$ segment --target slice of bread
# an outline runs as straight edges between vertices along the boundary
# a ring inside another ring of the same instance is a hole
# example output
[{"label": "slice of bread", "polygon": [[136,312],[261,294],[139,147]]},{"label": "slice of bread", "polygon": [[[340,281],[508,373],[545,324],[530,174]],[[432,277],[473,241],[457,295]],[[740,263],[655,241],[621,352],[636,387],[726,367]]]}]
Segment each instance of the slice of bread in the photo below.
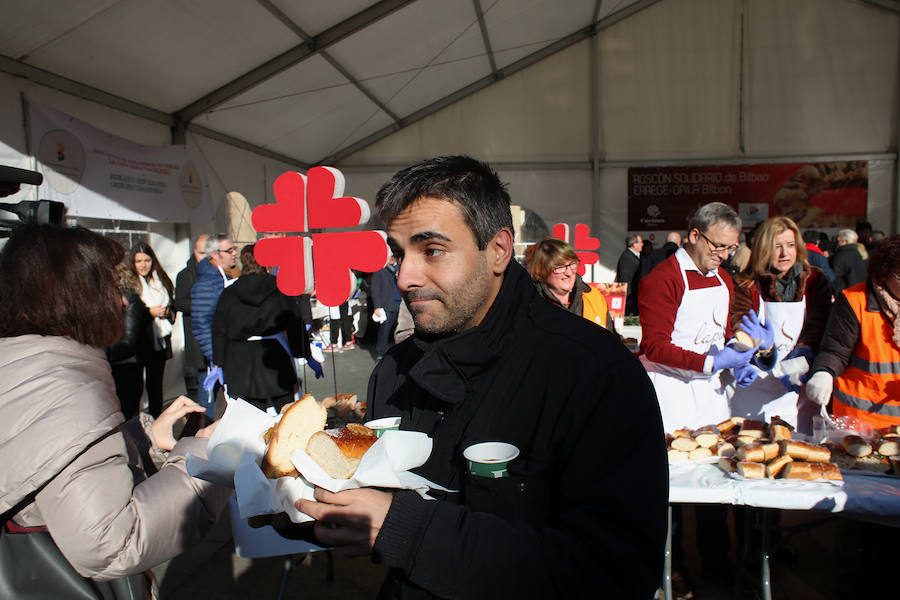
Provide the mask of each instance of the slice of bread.
[{"label": "slice of bread", "polygon": [[291,460],[291,456],[295,450],[305,448],[311,436],[325,427],[327,411],[311,394],[307,394],[299,400],[291,404],[283,414],[281,419],[276,426],[263,461],[261,467],[266,477],[274,479],[285,476],[296,477],[298,474]]},{"label": "slice of bread", "polygon": [[349,479],[355,472],[363,455],[374,444],[377,439],[373,430],[367,427],[356,424],[350,424],[345,428],[316,432],[309,439],[306,449],[307,453],[321,466],[329,476],[335,479]]}]

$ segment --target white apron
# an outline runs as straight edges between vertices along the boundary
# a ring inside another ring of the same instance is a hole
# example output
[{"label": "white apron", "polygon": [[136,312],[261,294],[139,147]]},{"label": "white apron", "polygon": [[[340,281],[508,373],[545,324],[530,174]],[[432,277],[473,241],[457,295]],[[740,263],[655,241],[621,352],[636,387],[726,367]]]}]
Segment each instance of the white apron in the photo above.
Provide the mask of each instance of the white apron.
[{"label": "white apron", "polygon": [[[676,368],[653,362],[642,355],[641,359],[655,388],[662,416],[665,432],[671,432],[680,428],[696,428],[709,424],[716,424],[730,417],[728,402],[720,383],[718,375]],[[689,290],[685,269],[678,263],[686,289],[678,309],[671,337],[672,344],[683,349],[703,354],[715,353],[724,346],[725,329],[730,306],[730,292],[717,272],[718,286],[693,290]]]},{"label": "white apron", "polygon": [[[759,370],[758,378],[749,386],[745,388],[734,387],[731,396],[732,415],[769,422],[775,414],[796,428],[798,409],[798,393],[787,390],[776,375]],[[759,321],[773,324],[776,356],[776,364],[781,362],[795,347],[805,320],[806,304],[805,297],[799,302],[764,302],[760,295]],[[776,366],[775,373],[779,371]]]}]

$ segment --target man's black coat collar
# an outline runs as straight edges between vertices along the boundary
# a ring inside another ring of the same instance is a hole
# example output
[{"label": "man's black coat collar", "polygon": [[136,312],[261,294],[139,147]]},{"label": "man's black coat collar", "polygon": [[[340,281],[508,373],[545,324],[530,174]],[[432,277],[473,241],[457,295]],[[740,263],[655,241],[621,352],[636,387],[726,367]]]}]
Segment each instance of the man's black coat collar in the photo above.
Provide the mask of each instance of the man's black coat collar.
[{"label": "man's black coat collar", "polygon": [[477,326],[452,336],[433,341],[427,341],[418,337],[413,338],[421,357],[408,373],[418,385],[440,400],[454,404],[465,398],[468,381],[492,365],[505,348],[504,340],[513,332],[515,321],[524,317],[525,310],[534,298],[535,292],[527,272],[512,259],[505,272],[500,291],[482,322]]}]

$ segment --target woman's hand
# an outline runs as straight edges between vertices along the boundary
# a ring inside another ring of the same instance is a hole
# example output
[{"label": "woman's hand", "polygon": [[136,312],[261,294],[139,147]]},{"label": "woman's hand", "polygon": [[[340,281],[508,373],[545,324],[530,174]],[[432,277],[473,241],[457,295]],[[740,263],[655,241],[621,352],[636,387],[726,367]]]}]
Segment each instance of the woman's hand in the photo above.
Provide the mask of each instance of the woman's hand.
[{"label": "woman's hand", "polygon": [[168,310],[168,307],[164,305],[160,305],[156,306],[149,307],[149,311],[151,315],[156,318],[165,318]]},{"label": "woman's hand", "polygon": [[[175,399],[156,419],[151,427],[152,432],[158,447],[165,451],[171,450],[174,446],[176,442],[172,430],[175,422],[189,414],[199,412],[205,412],[205,408],[196,403],[187,397],[182,395]],[[207,437],[212,434],[211,430],[208,435],[200,435],[201,432],[215,427],[211,426],[197,432],[199,437]]]},{"label": "woman's hand", "polygon": [[219,421],[218,420],[205,427],[197,431],[194,437],[203,438],[210,438],[218,425]]}]

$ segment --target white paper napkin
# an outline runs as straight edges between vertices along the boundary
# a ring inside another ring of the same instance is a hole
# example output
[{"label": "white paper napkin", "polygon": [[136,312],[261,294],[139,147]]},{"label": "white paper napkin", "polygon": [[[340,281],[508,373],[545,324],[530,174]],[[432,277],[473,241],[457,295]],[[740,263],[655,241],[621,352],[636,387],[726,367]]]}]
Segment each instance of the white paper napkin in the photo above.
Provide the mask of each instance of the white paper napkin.
[{"label": "white paper napkin", "polygon": [[207,459],[188,453],[185,460],[188,474],[221,485],[230,487],[234,486],[234,473],[244,456],[248,454],[260,460],[265,451],[266,445],[262,438],[263,433],[273,425],[276,419],[243,400],[227,398],[227,409],[211,437],[207,446]]},{"label": "white paper napkin", "polygon": [[297,450],[291,455],[292,462],[306,481],[333,492],[362,487],[379,487],[415,490],[425,498],[429,489],[451,491],[408,471],[425,463],[431,452],[432,440],[424,433],[408,431],[388,430],[372,445],[362,458],[356,471],[350,479],[333,479],[303,450]]},{"label": "white paper napkin", "polygon": [[193,476],[223,485],[234,486],[238,513],[244,519],[258,515],[286,512],[294,523],[302,523],[312,519],[295,508],[295,502],[300,499],[314,500],[314,487],[318,485],[333,492],[360,487],[373,486],[402,489],[413,489],[426,498],[428,488],[450,491],[408,471],[423,464],[431,454],[432,440],[424,433],[392,430],[385,432],[363,457],[354,477],[348,480],[336,480],[331,478],[301,449],[291,457],[302,476],[273,479],[266,478],[260,467],[266,448],[262,436],[278,419],[239,399],[228,398],[228,407],[207,447],[208,460],[189,453],[186,458],[188,472]]}]

